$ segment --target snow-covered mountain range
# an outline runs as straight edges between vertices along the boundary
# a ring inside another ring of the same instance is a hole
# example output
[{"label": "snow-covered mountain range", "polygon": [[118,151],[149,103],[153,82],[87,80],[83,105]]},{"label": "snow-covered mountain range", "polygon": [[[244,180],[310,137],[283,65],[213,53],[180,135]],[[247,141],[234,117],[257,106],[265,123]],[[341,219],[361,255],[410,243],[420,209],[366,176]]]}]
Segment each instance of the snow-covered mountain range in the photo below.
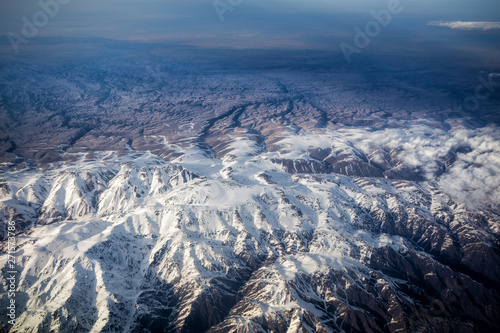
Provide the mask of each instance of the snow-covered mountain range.
[{"label": "snow-covered mountain range", "polygon": [[[499,82],[488,82],[498,71],[498,56],[481,62],[458,56],[456,50],[465,48],[462,41],[444,55],[426,57],[412,46],[378,55],[365,53],[351,67],[329,51],[278,49],[269,50],[202,48],[90,38],[45,38],[41,36],[22,48],[34,52],[0,60],[0,331],[25,333],[110,332],[156,333],[161,332],[303,333],[308,332],[500,332],[500,176]],[[474,94],[478,81],[490,83],[479,92],[492,94],[471,111],[462,106],[468,95]],[[15,326],[7,322],[10,286],[15,290]],[[9,244],[8,233],[14,224],[16,246]]]},{"label": "snow-covered mountain range", "polygon": [[[495,128],[473,131],[459,130],[449,133],[425,126],[406,129],[375,132],[357,130],[306,132],[277,139],[271,152],[250,133],[229,132],[218,138],[225,144],[194,144],[170,162],[148,152],[129,151],[119,157],[116,153],[80,154],[78,160],[44,172],[28,169],[6,172],[2,185],[0,212],[3,222],[15,221],[19,231],[17,253],[19,316],[11,332],[480,332],[498,331],[500,266],[499,261],[500,218],[497,202],[470,192],[471,201],[454,195],[449,177],[457,178],[464,165],[473,153],[485,160],[498,158],[498,151],[487,146],[498,134]],[[410,145],[416,142],[426,149],[390,149],[396,136]],[[410,151],[428,158],[422,169],[411,164]],[[0,301],[2,309],[9,304],[3,292]],[[4,267],[8,256],[0,256],[0,265]],[[202,139],[210,138],[210,128]]]}]

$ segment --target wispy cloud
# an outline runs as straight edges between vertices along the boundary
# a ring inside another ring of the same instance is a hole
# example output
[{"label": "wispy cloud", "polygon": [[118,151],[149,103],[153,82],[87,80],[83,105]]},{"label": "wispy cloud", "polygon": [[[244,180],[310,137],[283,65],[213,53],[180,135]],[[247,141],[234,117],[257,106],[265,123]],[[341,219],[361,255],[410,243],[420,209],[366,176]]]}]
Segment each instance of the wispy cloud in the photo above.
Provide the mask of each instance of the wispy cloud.
[{"label": "wispy cloud", "polygon": [[500,29],[500,22],[488,22],[466,21],[428,21],[428,25],[443,27],[447,27],[452,29],[467,30],[483,30],[481,31]]}]

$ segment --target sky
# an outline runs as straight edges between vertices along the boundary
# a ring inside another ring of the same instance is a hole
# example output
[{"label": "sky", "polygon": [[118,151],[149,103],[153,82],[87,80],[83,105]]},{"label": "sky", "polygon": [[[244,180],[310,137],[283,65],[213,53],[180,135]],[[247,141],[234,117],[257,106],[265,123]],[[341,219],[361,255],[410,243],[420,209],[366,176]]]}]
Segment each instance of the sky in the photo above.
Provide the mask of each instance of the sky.
[{"label": "sky", "polygon": [[[167,45],[180,45],[211,49],[230,49],[324,51],[349,64],[363,54],[393,55],[403,53],[410,57],[431,58],[438,54],[442,59],[455,58],[471,66],[500,67],[500,1],[496,0],[253,0],[16,0],[0,0],[0,57],[15,56],[40,42],[47,37],[63,37],[77,40],[83,38],[100,38],[137,43],[161,43]],[[360,44],[359,31],[365,32],[371,27],[374,32],[365,45]],[[396,8],[387,24],[377,23],[376,15],[383,20],[392,3]]]},{"label": "sky", "polygon": [[[23,16],[33,23],[33,16],[42,9],[40,3],[65,2],[38,32],[38,36],[98,37],[125,40],[158,41],[180,41],[196,44],[210,43],[230,47],[240,47],[246,43],[251,47],[257,47],[251,43],[260,43],[288,47],[313,46],[317,47],[328,40],[328,36],[349,34],[355,25],[362,26],[373,19],[370,14],[371,10],[379,11],[386,9],[390,1],[374,0],[315,0],[311,1],[297,0],[159,0],[0,0],[0,34],[5,36],[12,32],[21,36],[23,24]],[[500,1],[492,0],[400,0],[403,11],[394,17],[391,23],[393,29],[407,25],[413,20],[423,29],[427,21],[475,21],[500,22]]]}]

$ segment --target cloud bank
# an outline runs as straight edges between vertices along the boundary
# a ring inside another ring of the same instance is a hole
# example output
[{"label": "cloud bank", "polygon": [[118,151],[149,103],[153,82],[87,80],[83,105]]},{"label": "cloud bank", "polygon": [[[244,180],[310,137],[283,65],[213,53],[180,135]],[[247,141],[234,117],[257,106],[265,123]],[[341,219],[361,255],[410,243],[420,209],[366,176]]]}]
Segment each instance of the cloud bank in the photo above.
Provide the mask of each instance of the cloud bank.
[{"label": "cloud bank", "polygon": [[[305,153],[309,147],[355,149],[373,157],[378,150],[382,149],[396,156],[398,160],[423,174],[427,180],[436,184],[448,195],[458,203],[465,204],[473,209],[485,204],[500,205],[500,127],[488,127],[477,129],[455,129],[449,132],[439,129],[422,125],[417,125],[409,128],[399,129],[394,128],[376,131],[371,131],[359,128],[345,129],[319,134],[309,134],[293,139],[286,139],[282,141]],[[449,163],[443,174],[443,166],[445,162]],[[302,156],[286,156],[299,159]]]},{"label": "cloud bank", "polygon": [[429,21],[428,24],[432,26],[447,27],[452,29],[465,30],[479,30],[483,31],[500,29],[500,22],[485,22],[463,21]]},{"label": "cloud bank", "polygon": [[[473,130],[462,129],[446,132],[424,126],[418,126],[405,131],[392,129],[373,133],[366,133],[367,137],[356,142],[366,153],[371,150],[367,142],[377,142],[384,147],[398,152],[398,156],[405,164],[424,170],[427,180],[438,182],[443,191],[456,201],[471,206],[476,206],[486,203],[496,205],[500,204],[500,130],[496,127],[489,127]],[[456,159],[443,175],[438,176],[440,166],[448,155],[452,152],[460,151],[465,146],[467,150],[455,153]]]}]

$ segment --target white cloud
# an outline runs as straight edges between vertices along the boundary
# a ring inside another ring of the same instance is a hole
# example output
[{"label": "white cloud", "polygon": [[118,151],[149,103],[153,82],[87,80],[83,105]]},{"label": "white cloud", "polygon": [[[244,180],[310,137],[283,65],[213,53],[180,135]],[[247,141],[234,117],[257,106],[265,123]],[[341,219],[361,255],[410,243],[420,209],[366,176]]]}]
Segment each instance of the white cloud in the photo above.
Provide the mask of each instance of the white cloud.
[{"label": "white cloud", "polygon": [[[476,206],[483,203],[490,203],[496,205],[500,204],[500,129],[496,127],[489,127],[473,130],[461,129],[448,132],[423,126],[417,126],[404,131],[391,129],[368,134],[370,141],[377,142],[382,146],[398,151],[398,158],[411,166],[424,170],[427,179],[438,182],[443,191],[455,200],[470,206]],[[468,147],[470,151],[461,152],[456,154],[456,160],[446,172],[437,178],[436,174],[449,152],[461,147]]]},{"label": "white cloud", "polygon": [[[407,165],[421,171],[428,180],[437,183],[441,189],[457,202],[473,207],[486,203],[500,205],[500,127],[487,127],[473,130],[469,129],[457,129],[448,131],[423,125],[416,125],[409,128],[399,129],[392,128],[378,131],[369,131],[358,128],[346,128],[319,134],[309,134],[286,139],[282,141],[290,152],[286,156],[290,158],[302,158],[307,151],[307,147],[318,147],[325,148],[332,147],[345,149],[356,148],[377,159],[376,151],[381,148],[389,152]],[[455,155],[455,161],[440,175],[444,161],[451,156],[450,152]]]},{"label": "white cloud", "polygon": [[494,128],[487,128],[475,131],[467,131],[461,134],[471,149],[470,153],[459,154],[457,160],[454,164],[444,175],[440,177],[439,182],[445,192],[457,200],[473,205],[485,202],[489,202],[495,205],[500,204],[500,134],[498,129]]},{"label": "white cloud", "polygon": [[480,30],[484,31],[489,30],[500,29],[500,22],[486,22],[464,21],[428,21],[428,25],[443,27],[446,27],[454,29],[465,30]]},{"label": "white cloud", "polygon": [[[496,205],[500,204],[500,129],[496,127],[489,127],[473,130],[460,129],[448,132],[430,128],[426,127],[415,127],[405,131],[391,129],[371,134],[370,141],[377,142],[384,146],[398,151],[398,157],[407,164],[424,170],[427,179],[438,182],[443,191],[455,200],[470,206],[475,206],[485,203]],[[437,178],[436,173],[445,158],[451,151],[461,147],[468,147],[470,151],[461,152],[456,154],[456,160],[446,172]]]}]

